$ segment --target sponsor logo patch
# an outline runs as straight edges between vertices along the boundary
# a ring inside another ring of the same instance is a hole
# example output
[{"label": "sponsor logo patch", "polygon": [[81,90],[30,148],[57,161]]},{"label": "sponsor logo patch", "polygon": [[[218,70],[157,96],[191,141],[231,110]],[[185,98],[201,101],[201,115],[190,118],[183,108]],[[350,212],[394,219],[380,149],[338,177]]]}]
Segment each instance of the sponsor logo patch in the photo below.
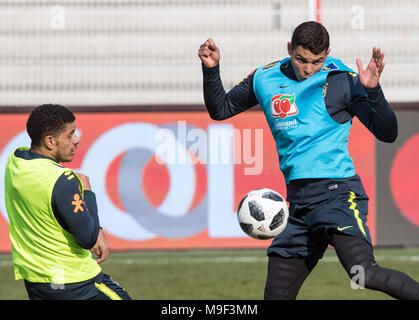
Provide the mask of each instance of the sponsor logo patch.
[{"label": "sponsor logo patch", "polygon": [[298,114],[298,109],[295,103],[295,93],[291,94],[293,95],[285,94],[280,94],[273,97],[272,96],[271,103],[271,113],[273,117],[280,117],[281,119],[285,119],[286,117],[291,116]]},{"label": "sponsor logo patch", "polygon": [[84,212],[84,210],[82,206],[83,202],[80,195],[76,193],[73,198],[74,200],[73,202],[72,200],[72,205],[74,205],[73,212],[75,213],[80,212],[78,211]]}]

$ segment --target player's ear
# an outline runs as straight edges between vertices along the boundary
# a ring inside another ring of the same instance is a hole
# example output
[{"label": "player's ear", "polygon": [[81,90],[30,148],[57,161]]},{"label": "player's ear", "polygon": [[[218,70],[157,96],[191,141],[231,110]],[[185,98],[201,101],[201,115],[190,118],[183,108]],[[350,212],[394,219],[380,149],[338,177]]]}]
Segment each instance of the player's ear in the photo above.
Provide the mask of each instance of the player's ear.
[{"label": "player's ear", "polygon": [[52,150],[54,149],[56,145],[56,141],[54,137],[50,135],[46,136],[45,136],[44,140],[44,144],[45,146],[48,150]]},{"label": "player's ear", "polygon": [[291,42],[288,42],[287,47],[288,53],[291,57],[293,51]]},{"label": "player's ear", "polygon": [[325,55],[325,57],[326,59],[329,54],[331,50],[332,49],[328,48]]}]

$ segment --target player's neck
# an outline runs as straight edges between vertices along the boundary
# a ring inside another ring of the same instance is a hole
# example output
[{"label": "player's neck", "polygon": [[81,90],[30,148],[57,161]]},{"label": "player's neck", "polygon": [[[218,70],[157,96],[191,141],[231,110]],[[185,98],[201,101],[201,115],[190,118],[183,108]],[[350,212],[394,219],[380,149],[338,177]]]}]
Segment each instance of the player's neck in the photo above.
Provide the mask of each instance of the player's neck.
[{"label": "player's neck", "polygon": [[297,77],[291,64],[291,62],[289,62],[280,66],[282,73],[287,77],[295,81],[301,82],[300,81]]},{"label": "player's neck", "polygon": [[46,148],[42,146],[38,147],[32,147],[31,146],[30,151],[47,157],[52,159],[57,162],[58,162],[53,151],[49,150]]}]

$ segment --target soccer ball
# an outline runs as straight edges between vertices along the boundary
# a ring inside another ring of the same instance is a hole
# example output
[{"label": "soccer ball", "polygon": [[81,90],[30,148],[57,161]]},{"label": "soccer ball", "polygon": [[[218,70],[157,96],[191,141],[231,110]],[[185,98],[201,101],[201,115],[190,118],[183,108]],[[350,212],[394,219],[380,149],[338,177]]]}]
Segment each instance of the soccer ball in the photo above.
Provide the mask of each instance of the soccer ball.
[{"label": "soccer ball", "polygon": [[286,202],[282,196],[276,191],[266,188],[251,190],[240,202],[237,211],[237,215],[240,226],[247,235],[256,239],[269,239],[277,236],[284,230],[287,224],[289,213]]}]

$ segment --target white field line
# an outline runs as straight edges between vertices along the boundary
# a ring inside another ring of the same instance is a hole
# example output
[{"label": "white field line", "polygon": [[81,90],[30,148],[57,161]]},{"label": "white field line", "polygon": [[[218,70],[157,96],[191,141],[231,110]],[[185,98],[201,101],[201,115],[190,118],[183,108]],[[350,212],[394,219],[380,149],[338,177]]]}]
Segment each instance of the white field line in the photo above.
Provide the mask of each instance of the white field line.
[{"label": "white field line", "polygon": [[[161,257],[153,258],[140,258],[142,257],[135,258],[113,259],[111,257],[108,261],[119,263],[130,264],[142,264],[165,263],[185,263],[189,264],[216,263],[230,263],[234,262],[241,263],[250,263],[267,262],[269,257],[254,257],[238,256],[236,257],[199,257],[193,258],[189,257],[177,258],[171,258],[169,257],[165,258]],[[383,255],[375,256],[377,262],[388,261],[396,261],[415,262],[419,262],[419,256],[399,256]],[[319,262],[339,262],[338,257],[336,256],[329,256],[324,258]]]},{"label": "white field line", "polygon": [[[378,263],[382,261],[395,261],[414,262],[418,262],[419,260],[419,256],[407,256],[399,255],[401,256],[383,255],[374,255],[375,259]],[[339,262],[339,260],[337,256],[328,256],[330,257],[325,257],[320,261],[323,262]]]},{"label": "white field line", "polygon": [[266,262],[268,257],[261,257],[200,257],[192,258],[188,257],[176,258],[161,258],[143,258],[139,257],[137,258],[113,259],[112,258],[112,262],[128,264],[138,264],[169,263],[171,264],[176,263],[198,264],[209,263],[229,263],[236,262],[245,263]]},{"label": "white field line", "polygon": [[[149,258],[143,258],[139,257],[135,258],[108,258],[107,262],[111,263],[134,264],[154,264],[158,263],[163,264],[183,263],[190,264],[215,263],[250,263],[267,262],[267,257],[254,257],[239,256],[235,257],[200,257],[192,258],[188,257],[178,258],[163,257]],[[419,262],[419,256],[403,256],[379,255],[375,257],[377,262],[390,261]],[[323,258],[320,262],[328,263],[331,262],[339,262],[337,256],[329,256]],[[8,260],[0,261],[0,266],[12,266],[12,261]]]}]

